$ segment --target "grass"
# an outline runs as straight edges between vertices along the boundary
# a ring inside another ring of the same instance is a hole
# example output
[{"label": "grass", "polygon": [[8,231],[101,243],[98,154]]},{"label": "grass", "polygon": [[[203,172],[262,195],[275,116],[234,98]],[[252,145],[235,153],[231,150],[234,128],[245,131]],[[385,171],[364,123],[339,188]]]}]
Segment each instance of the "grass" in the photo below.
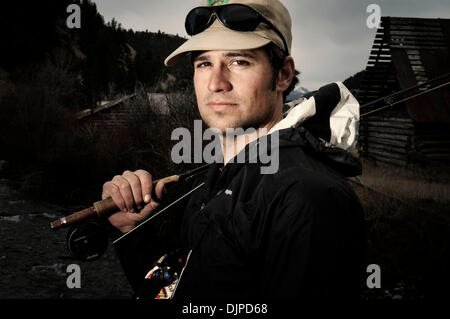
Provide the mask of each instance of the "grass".
[{"label": "grass", "polygon": [[416,168],[409,170],[402,168],[396,168],[385,166],[376,166],[372,161],[365,161],[363,164],[363,175],[359,178],[364,184],[375,189],[381,190],[386,193],[406,201],[420,201],[440,203],[450,203],[450,179],[447,171],[443,171],[445,168],[439,171],[428,170]]},{"label": "grass", "polygon": [[356,192],[360,198],[365,211],[367,225],[368,243],[368,264],[377,264],[381,266],[382,280],[382,289],[367,289],[364,294],[365,299],[414,299],[427,298],[431,299],[440,298],[448,294],[445,287],[450,277],[447,273],[450,266],[450,181],[446,175],[447,171],[435,171],[420,169],[410,170],[377,165],[366,160],[363,164],[363,174],[359,178],[365,187],[352,183]]}]

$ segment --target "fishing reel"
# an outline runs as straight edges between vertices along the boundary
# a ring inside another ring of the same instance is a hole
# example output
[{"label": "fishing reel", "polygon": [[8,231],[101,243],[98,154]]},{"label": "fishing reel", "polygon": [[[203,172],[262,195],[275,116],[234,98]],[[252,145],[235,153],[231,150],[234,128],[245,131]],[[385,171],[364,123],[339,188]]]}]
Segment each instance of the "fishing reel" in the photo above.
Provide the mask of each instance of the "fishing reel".
[{"label": "fishing reel", "polygon": [[98,221],[92,220],[86,220],[73,225],[69,230],[66,237],[66,246],[71,256],[79,260],[86,261],[91,261],[99,259],[107,250],[108,242],[108,235],[106,229]]},{"label": "fishing reel", "polygon": [[[69,252],[72,256],[80,260],[87,261],[95,260],[101,257],[106,251],[108,244],[108,238],[106,230],[96,219],[118,211],[119,209],[111,197],[109,197],[96,202],[90,207],[66,216],[60,218],[51,222],[50,225],[54,231],[72,225],[67,234],[66,241],[66,245]],[[152,182],[154,187],[158,182],[162,182],[165,187],[181,181],[186,181],[199,174],[204,174],[211,164],[207,164],[182,174],[169,176]],[[199,185],[166,207],[150,218],[145,221],[147,221],[161,213],[166,209],[204,185],[204,182]],[[122,236],[113,243],[117,242]]]}]

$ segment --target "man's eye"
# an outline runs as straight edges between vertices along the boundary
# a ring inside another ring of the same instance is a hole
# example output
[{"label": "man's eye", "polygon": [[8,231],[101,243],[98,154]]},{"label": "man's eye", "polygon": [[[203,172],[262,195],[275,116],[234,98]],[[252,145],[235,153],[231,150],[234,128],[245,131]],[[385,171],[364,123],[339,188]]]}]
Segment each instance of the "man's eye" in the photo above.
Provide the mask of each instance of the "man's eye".
[{"label": "man's eye", "polygon": [[208,66],[211,64],[208,62],[201,62],[203,63],[198,63],[196,66],[196,68],[199,68]]},{"label": "man's eye", "polygon": [[245,66],[249,65],[249,62],[244,60],[236,60],[232,61],[232,64],[241,66]]}]

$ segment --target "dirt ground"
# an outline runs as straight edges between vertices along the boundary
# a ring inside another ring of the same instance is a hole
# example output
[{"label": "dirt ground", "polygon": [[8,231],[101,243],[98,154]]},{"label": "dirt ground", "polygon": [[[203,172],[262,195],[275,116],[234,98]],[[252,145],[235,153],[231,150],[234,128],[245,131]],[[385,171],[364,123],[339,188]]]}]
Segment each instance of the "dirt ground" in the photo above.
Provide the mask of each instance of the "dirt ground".
[{"label": "dirt ground", "polygon": [[[77,207],[61,207],[50,204],[34,202],[28,199],[22,198],[20,194],[9,187],[8,181],[3,179],[0,183],[0,234],[1,238],[0,251],[0,299],[57,299],[61,298],[66,299],[116,299],[131,299],[132,290],[122,271],[113,246],[109,246],[105,254],[100,259],[89,262],[78,261],[71,257],[66,248],[66,239],[67,229],[61,229],[55,232],[50,227],[50,222],[65,215],[77,210]],[[78,264],[81,271],[81,287],[69,289],[66,283],[67,279],[71,272],[67,272],[67,267],[71,264]]]},{"label": "dirt ground", "polygon": [[[402,299],[415,300],[424,298],[431,292],[433,297],[448,295],[444,278],[448,279],[450,224],[448,205],[450,190],[448,183],[425,183],[421,181],[415,184],[411,178],[394,178],[385,171],[371,170],[377,173],[364,175],[361,179],[366,184],[386,192],[388,196],[355,185],[355,190],[362,201],[366,212],[369,240],[369,263],[379,264],[383,272],[381,289],[368,289],[361,297],[371,300]],[[89,262],[82,262],[71,257],[66,248],[67,229],[61,229],[55,232],[50,227],[50,222],[86,207],[68,207],[32,200],[12,186],[8,179],[0,179],[0,299],[131,299],[132,290],[122,270],[111,241],[105,254],[100,259]],[[72,264],[79,265],[81,272],[81,287],[69,289],[66,282],[69,275],[66,268]],[[390,196],[401,197],[400,201]],[[440,289],[446,289],[441,294]]]}]

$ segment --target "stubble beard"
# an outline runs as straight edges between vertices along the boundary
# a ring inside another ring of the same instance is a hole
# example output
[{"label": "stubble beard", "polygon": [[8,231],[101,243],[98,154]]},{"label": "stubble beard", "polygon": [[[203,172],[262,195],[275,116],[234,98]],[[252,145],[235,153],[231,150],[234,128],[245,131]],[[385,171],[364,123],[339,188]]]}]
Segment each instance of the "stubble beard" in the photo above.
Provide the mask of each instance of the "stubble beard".
[{"label": "stubble beard", "polygon": [[226,127],[216,127],[213,122],[213,117],[217,117],[218,115],[213,113],[202,116],[203,120],[209,128],[216,129],[224,136],[226,135],[226,129],[242,129],[245,131],[249,129],[253,129],[257,130],[260,128],[265,127],[271,123],[275,121],[276,101],[274,100],[267,109],[266,108],[264,113],[257,114],[257,115],[251,118],[246,118],[242,119],[238,117],[227,122]]}]

